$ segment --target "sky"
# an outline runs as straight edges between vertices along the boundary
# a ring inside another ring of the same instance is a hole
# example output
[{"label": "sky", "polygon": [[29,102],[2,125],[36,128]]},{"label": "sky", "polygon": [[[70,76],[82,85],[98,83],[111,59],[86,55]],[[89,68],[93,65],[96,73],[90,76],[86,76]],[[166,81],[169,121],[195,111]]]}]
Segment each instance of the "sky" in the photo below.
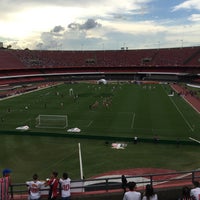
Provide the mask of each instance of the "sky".
[{"label": "sky", "polygon": [[200,0],[0,0],[0,42],[3,42],[5,48],[10,45],[14,49],[23,49],[28,48],[32,50],[106,50],[133,49],[167,48],[191,46],[200,46]]}]

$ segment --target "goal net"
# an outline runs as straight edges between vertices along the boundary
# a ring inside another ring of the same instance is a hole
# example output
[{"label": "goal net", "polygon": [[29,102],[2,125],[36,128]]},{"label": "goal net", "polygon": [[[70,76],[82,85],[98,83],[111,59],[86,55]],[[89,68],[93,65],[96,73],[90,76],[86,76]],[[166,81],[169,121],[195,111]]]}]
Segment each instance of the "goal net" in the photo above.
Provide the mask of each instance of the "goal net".
[{"label": "goal net", "polygon": [[38,115],[38,117],[36,119],[36,127],[39,128],[48,128],[63,129],[67,127],[68,125],[68,119],[67,115]]}]

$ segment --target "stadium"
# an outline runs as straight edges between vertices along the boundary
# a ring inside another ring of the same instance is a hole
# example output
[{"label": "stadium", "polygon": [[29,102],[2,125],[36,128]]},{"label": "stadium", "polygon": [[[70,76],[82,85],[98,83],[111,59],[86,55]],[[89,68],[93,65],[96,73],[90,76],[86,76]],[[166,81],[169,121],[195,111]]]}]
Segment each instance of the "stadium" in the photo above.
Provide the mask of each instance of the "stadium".
[{"label": "stadium", "polygon": [[[1,165],[5,167],[9,164],[14,173],[13,178],[15,183],[24,183],[35,171],[45,178],[55,169],[60,172],[67,169],[73,180],[78,180],[84,176],[85,180],[94,178],[120,176],[124,172],[128,176],[138,175],[136,171],[140,174],[161,173],[171,173],[187,171],[194,175],[193,170],[199,170],[199,145],[200,141],[199,130],[200,111],[199,88],[200,79],[199,74],[200,46],[194,47],[153,49],[131,50],[85,51],[60,51],[18,50],[3,48],[0,51],[1,124]],[[80,156],[77,144],[81,144],[82,154],[82,172],[79,168]]]}]

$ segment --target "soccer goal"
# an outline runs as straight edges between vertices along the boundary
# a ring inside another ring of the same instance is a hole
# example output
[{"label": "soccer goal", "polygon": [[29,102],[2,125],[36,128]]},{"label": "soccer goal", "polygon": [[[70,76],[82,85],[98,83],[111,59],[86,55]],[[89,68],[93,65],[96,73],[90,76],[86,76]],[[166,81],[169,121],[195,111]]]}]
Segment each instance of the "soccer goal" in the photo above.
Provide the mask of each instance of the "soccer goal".
[{"label": "soccer goal", "polygon": [[36,119],[36,127],[39,128],[48,128],[63,129],[67,127],[68,125],[68,119],[67,115],[38,115],[38,117]]}]

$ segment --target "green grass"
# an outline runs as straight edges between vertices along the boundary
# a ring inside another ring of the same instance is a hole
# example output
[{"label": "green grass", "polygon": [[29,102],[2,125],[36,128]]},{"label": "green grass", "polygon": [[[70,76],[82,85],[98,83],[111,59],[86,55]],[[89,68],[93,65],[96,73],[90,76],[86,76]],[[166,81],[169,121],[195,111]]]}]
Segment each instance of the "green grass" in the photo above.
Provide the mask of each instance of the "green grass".
[{"label": "green grass", "polygon": [[[79,169],[78,148],[78,143],[81,142],[84,175],[87,178],[97,174],[112,170],[147,167],[164,168],[180,170],[190,170],[198,168],[200,164],[199,157],[199,146],[185,145],[175,146],[177,145],[139,143],[137,146],[130,142],[125,150],[114,150],[102,140],[75,139],[62,137],[47,137],[50,133],[64,134],[68,134],[66,129],[39,129],[35,127],[35,119],[39,114],[54,115],[67,115],[69,120],[69,128],[78,127],[82,130],[80,134],[89,135],[125,137],[153,138],[156,134],[160,139],[175,140],[189,140],[188,137],[193,137],[200,140],[200,115],[195,111],[179,96],[169,97],[170,89],[168,85],[147,85],[121,84],[95,85],[94,84],[65,84],[49,88],[12,98],[0,101],[0,116],[2,120],[0,123],[0,131],[15,131],[16,127],[26,125],[30,125],[30,132],[42,132],[47,133],[46,137],[20,135],[24,133],[19,132],[19,135],[0,135],[1,144],[0,147],[0,168],[8,167],[12,168],[14,181],[19,182],[23,182],[31,177],[36,171],[42,179],[48,177],[52,170],[57,170],[60,174],[64,171],[68,171],[72,179],[76,179],[80,177]],[[102,104],[102,100],[109,97],[113,100],[108,110]],[[78,94],[78,99],[76,100],[69,96],[69,88],[73,88],[75,94]],[[99,101],[99,106],[94,110],[89,109],[89,105],[94,103],[95,101]],[[63,107],[60,105],[63,101]],[[59,95],[55,94],[59,91]],[[28,105],[28,109],[24,108]]]}]

